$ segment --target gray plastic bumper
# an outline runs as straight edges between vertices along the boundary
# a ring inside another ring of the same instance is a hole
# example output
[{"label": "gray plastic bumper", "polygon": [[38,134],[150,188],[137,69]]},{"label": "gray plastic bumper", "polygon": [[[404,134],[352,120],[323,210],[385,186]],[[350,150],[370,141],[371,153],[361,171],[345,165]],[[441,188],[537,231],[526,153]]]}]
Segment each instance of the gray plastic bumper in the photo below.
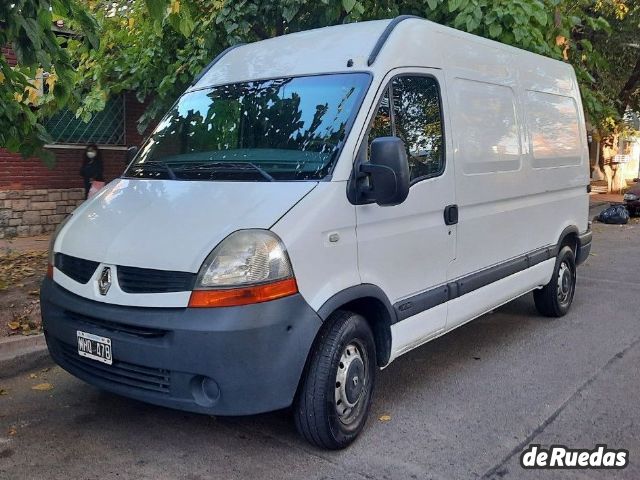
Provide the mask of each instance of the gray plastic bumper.
[{"label": "gray plastic bumper", "polygon": [[[107,391],[158,405],[189,411],[220,415],[247,415],[284,408],[292,403],[309,351],[322,322],[316,313],[299,294],[268,302],[246,306],[218,308],[153,308],[120,306],[88,300],[71,293],[47,278],[41,287],[41,301],[44,330],[51,356],[64,369],[83,380]],[[113,365],[108,365],[79,356],[77,352],[77,330],[111,338]]]},{"label": "gray plastic bumper", "polygon": [[591,226],[590,224],[587,231],[579,235],[578,236],[578,245],[576,257],[576,264],[578,265],[584,262],[589,256],[591,248],[592,240],[592,233]]}]

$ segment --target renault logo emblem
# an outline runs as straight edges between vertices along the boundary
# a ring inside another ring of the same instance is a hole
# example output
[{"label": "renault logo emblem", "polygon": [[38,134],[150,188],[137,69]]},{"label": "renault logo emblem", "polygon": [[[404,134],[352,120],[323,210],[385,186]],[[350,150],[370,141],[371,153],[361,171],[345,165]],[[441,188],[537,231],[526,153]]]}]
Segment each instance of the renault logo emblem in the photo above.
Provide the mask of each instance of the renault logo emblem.
[{"label": "renault logo emblem", "polygon": [[111,267],[104,267],[101,273],[98,281],[98,285],[99,291],[101,295],[105,296],[110,288],[112,282],[111,275]]}]

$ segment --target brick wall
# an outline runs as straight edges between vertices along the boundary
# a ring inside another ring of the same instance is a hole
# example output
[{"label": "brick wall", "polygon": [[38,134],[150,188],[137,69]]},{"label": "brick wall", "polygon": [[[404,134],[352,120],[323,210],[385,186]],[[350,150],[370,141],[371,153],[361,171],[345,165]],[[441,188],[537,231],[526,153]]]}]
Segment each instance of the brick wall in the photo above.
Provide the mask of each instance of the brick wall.
[{"label": "brick wall", "polygon": [[6,46],[2,46],[0,50],[2,55],[6,60],[9,66],[11,67],[15,66],[17,62],[15,53],[12,49]]},{"label": "brick wall", "polygon": [[[32,158],[24,159],[18,155],[10,153],[0,148],[0,190],[49,189],[79,188],[83,186],[83,180],[79,173],[85,148],[67,148],[63,149],[55,148],[50,150],[55,156],[55,166],[50,169],[38,158]],[[125,150],[112,150],[102,149],[101,153],[104,166],[105,180],[108,181],[121,175],[125,166]]]}]

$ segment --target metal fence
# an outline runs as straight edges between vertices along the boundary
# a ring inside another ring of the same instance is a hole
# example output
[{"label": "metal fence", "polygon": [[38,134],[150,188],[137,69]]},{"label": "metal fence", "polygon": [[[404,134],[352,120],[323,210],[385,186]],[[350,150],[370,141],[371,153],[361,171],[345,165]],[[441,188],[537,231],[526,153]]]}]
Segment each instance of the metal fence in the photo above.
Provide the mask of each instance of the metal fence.
[{"label": "metal fence", "polygon": [[125,145],[125,105],[123,95],[108,100],[103,111],[94,114],[89,122],[85,123],[82,119],[76,117],[74,113],[68,110],[64,110],[55,114],[46,121],[44,125],[56,144],[89,144],[112,145]]}]

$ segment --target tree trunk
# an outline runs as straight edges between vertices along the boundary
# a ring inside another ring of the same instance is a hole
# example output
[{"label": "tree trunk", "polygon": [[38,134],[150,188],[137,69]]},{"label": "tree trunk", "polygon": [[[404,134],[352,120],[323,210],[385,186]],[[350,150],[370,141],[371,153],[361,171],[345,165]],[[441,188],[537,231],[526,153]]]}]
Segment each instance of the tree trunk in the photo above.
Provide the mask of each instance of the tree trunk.
[{"label": "tree trunk", "polygon": [[632,72],[630,76],[618,96],[619,103],[620,107],[619,113],[624,116],[626,109],[630,103],[632,95],[636,87],[640,82],[640,56],[639,56]]}]

